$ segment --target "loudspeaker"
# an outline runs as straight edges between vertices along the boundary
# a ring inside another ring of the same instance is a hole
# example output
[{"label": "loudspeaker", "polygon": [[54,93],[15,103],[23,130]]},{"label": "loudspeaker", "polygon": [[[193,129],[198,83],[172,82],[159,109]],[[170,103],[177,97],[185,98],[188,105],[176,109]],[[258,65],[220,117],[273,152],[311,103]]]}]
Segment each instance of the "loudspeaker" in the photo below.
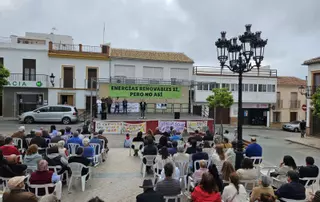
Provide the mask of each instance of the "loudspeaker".
[{"label": "loudspeaker", "polygon": [[174,112],[174,119],[180,119],[180,112]]}]

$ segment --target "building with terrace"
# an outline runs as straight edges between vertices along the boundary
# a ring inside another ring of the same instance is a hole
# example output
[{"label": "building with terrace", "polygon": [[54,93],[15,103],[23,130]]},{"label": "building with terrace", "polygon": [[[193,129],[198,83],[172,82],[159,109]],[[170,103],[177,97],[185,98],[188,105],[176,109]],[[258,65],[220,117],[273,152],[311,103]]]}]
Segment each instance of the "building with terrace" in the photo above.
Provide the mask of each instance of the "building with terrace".
[{"label": "building with terrace", "polygon": [[[234,103],[229,109],[217,108],[217,120],[220,120],[224,124],[236,124],[237,120],[238,106],[237,102],[238,98],[238,76],[226,68],[222,69],[219,67],[211,67],[195,66],[193,72],[195,85],[194,90],[193,113],[205,116],[213,117],[214,113],[214,109],[209,109],[207,103],[206,98],[212,94],[212,88],[226,88],[231,91],[234,98]],[[249,125],[260,125],[269,126],[270,122],[270,108],[276,103],[277,81],[277,72],[275,69],[271,69],[268,65],[259,69],[255,69],[243,75],[243,97],[244,119],[244,124]]]}]

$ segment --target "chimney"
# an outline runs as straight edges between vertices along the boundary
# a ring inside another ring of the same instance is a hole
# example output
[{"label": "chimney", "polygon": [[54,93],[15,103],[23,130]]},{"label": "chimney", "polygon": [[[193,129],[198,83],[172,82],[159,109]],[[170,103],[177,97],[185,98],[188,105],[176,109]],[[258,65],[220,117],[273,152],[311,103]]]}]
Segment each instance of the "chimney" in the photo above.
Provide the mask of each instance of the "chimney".
[{"label": "chimney", "polygon": [[102,49],[102,53],[105,54],[109,57],[110,55],[110,43],[106,44],[103,44],[101,45]]}]

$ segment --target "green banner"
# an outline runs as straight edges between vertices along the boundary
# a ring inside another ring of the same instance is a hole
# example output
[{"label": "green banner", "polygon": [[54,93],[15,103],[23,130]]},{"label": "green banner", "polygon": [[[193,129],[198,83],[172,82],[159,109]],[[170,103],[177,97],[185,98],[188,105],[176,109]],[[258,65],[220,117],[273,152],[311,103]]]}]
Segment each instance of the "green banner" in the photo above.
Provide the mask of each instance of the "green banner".
[{"label": "green banner", "polygon": [[181,88],[180,86],[170,85],[143,85],[131,84],[133,85],[127,84],[109,84],[109,93],[111,97],[130,98],[155,98],[174,99],[181,98]]}]

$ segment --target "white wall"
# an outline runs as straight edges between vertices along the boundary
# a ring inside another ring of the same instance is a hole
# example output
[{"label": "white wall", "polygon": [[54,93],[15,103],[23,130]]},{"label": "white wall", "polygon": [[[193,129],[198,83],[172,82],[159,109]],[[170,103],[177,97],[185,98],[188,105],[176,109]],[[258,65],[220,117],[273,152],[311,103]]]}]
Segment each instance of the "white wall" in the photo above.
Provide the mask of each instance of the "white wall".
[{"label": "white wall", "polygon": [[[320,69],[320,64],[313,64],[308,66],[308,71],[307,86],[312,86],[312,71],[319,71]],[[307,127],[310,127],[310,123],[311,107],[311,100],[309,99],[307,99],[307,114],[306,123]]]},{"label": "white wall", "polygon": [[[250,77],[243,77],[243,84],[264,84],[269,85],[267,84],[274,85],[276,86],[275,92],[242,92],[242,99],[244,103],[275,103],[276,101],[277,84],[277,80],[276,78],[272,78]],[[194,75],[194,78],[196,82],[214,82],[219,83],[238,84],[238,77],[228,76],[204,76]],[[195,101],[198,102],[206,102],[206,98],[213,93],[209,90],[197,90],[197,86],[195,89]],[[238,98],[238,92],[233,90],[232,94],[234,98],[234,102],[237,102]]]},{"label": "white wall", "polygon": [[[192,80],[193,64],[189,63],[183,63],[163,62],[151,61],[133,60],[129,60],[115,59],[111,61],[111,75],[114,75],[115,70],[114,67],[116,65],[130,65],[135,66],[135,75],[126,75],[127,77],[132,78],[144,78],[143,75],[143,67],[159,67],[163,68],[163,78],[161,78],[165,80],[169,80],[172,78],[170,74],[171,67],[172,68],[178,68],[187,69],[189,70],[189,74],[188,78],[183,78],[186,80]],[[105,78],[107,77],[103,77],[101,78]]]}]

